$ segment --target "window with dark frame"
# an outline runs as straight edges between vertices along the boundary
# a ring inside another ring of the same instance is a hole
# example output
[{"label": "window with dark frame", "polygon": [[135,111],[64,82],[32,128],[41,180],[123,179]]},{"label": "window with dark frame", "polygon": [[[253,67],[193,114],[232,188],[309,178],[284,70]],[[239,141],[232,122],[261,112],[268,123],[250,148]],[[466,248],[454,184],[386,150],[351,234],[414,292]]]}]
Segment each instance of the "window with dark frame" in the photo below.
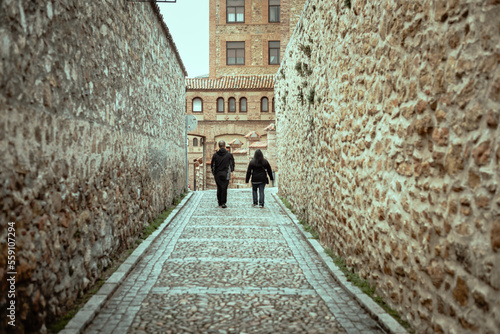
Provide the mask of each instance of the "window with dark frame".
[{"label": "window with dark frame", "polygon": [[236,102],[235,98],[232,97],[228,99],[228,112],[236,112]]},{"label": "window with dark frame", "polygon": [[200,98],[194,98],[192,101],[192,111],[195,112],[203,112],[203,108],[202,99]]},{"label": "window with dark frame", "polygon": [[261,100],[261,112],[267,112],[269,111],[268,104],[268,99],[267,97],[263,97]]},{"label": "window with dark frame", "polygon": [[227,56],[227,65],[244,65],[245,63],[245,42],[227,42],[227,46],[226,50]]},{"label": "window with dark frame", "polygon": [[280,22],[280,0],[269,0],[269,22]]},{"label": "window with dark frame", "polygon": [[239,111],[242,112],[247,112],[247,99],[244,97],[240,99],[240,106]]},{"label": "window with dark frame", "polygon": [[272,65],[279,65],[280,63],[280,41],[270,41],[268,42],[269,50],[269,64]]},{"label": "window with dark frame", "polygon": [[241,23],[245,22],[244,17],[245,5],[245,1],[243,0],[226,0],[226,22],[229,23]]},{"label": "window with dark frame", "polygon": [[275,99],[273,96],[272,101],[272,112],[275,112]]},{"label": "window with dark frame", "polygon": [[199,139],[195,138],[193,140],[193,147],[196,146],[198,146],[198,140]]},{"label": "window with dark frame", "polygon": [[224,113],[224,99],[221,97],[217,99],[217,112],[220,113]]}]

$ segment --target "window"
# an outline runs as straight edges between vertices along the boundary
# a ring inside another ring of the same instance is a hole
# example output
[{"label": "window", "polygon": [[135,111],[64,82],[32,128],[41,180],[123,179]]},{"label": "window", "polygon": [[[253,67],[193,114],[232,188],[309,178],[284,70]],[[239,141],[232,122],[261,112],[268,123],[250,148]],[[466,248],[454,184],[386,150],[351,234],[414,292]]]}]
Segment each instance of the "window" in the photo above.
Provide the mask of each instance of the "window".
[{"label": "window", "polygon": [[193,146],[198,146],[198,140],[199,139],[195,138],[193,140]]},{"label": "window", "polygon": [[244,18],[245,2],[244,0],[226,0],[226,9],[227,17],[226,19],[227,23],[237,23],[244,22]]},{"label": "window", "polygon": [[236,112],[236,102],[235,98],[231,97],[232,98],[229,98],[228,103],[229,109],[228,107],[228,112]]},{"label": "window", "polygon": [[245,42],[227,42],[227,65],[244,65],[245,63]]},{"label": "window", "polygon": [[247,112],[247,99],[243,97],[243,98],[240,99],[240,109],[239,107],[240,112]]},{"label": "window", "polygon": [[194,98],[192,101],[192,108],[193,112],[202,112],[202,102],[201,98]]},{"label": "window", "polygon": [[273,96],[272,103],[272,112],[275,112],[275,99]]},{"label": "window", "polygon": [[268,42],[269,48],[269,64],[271,64],[278,65],[280,62],[280,41],[270,41]]},{"label": "window", "polygon": [[268,99],[267,97],[263,97],[261,100],[261,112],[266,112],[270,111],[268,109]]},{"label": "window", "polygon": [[200,146],[203,146],[203,138],[200,138],[200,142],[199,140],[200,143]]},{"label": "window", "polygon": [[219,112],[223,113],[224,111],[224,99],[221,97],[217,99],[217,112]]},{"label": "window", "polygon": [[280,22],[280,0],[269,0],[269,22]]}]

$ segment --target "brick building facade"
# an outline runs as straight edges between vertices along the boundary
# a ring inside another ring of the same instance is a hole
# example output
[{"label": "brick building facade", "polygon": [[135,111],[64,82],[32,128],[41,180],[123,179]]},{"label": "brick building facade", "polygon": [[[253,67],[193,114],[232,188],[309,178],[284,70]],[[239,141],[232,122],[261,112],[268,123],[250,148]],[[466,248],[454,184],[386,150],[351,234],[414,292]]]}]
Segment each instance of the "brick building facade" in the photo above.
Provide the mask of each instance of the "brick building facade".
[{"label": "brick building facade", "polygon": [[[275,119],[274,106],[274,77],[279,67],[289,40],[304,4],[305,0],[282,1],[278,0],[210,0],[210,11],[209,76],[201,78],[187,78],[186,83],[186,113],[195,115],[198,120],[198,127],[189,133],[189,184],[194,188],[195,173],[202,173],[206,165],[210,176],[209,162],[219,140],[225,140],[236,161],[236,170],[229,186],[235,188],[245,187],[244,179],[248,162],[256,148],[260,148],[273,167],[276,168],[273,147],[268,148],[268,144],[274,141],[275,130],[273,125]],[[214,188],[215,184],[211,177],[205,179],[196,177],[200,181],[196,182],[196,189]],[[201,164],[201,168],[196,167]]]}]

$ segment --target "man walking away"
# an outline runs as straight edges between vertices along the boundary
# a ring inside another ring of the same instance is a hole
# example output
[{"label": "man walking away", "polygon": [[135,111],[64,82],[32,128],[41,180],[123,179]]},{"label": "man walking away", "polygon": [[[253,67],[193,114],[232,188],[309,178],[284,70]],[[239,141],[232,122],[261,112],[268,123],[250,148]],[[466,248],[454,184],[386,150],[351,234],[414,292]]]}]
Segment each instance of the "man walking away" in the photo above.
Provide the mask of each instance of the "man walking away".
[{"label": "man walking away", "polygon": [[218,205],[223,208],[226,208],[227,196],[227,191],[229,183],[230,177],[230,173],[234,171],[235,165],[234,159],[232,154],[228,152],[225,148],[226,143],[222,140],[218,142],[219,150],[213,155],[211,163],[211,168],[215,181],[217,185],[217,195]]},{"label": "man walking away", "polygon": [[[262,209],[264,206],[264,191],[265,187],[269,182],[266,172],[269,176],[270,180],[274,181],[271,167],[268,161],[265,159],[261,150],[257,149],[255,152],[254,157],[250,162],[248,166],[246,177],[246,183],[248,183],[251,176],[252,183],[253,206],[257,207],[257,202]],[[259,196],[257,196],[257,189],[259,192]]]}]

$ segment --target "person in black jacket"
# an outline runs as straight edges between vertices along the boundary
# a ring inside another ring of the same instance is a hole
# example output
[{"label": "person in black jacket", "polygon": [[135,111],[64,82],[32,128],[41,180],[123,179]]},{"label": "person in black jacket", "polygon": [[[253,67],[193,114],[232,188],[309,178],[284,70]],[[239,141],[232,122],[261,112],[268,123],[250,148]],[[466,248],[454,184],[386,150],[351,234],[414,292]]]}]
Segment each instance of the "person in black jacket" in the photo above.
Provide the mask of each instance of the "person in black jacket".
[{"label": "person in black jacket", "polygon": [[[248,183],[251,176],[252,182],[253,207],[259,205],[262,209],[264,206],[264,193],[265,185],[269,183],[266,171],[269,176],[270,180],[274,181],[271,167],[268,161],[265,159],[261,150],[257,149],[254,155],[254,157],[249,163],[246,175],[246,183]],[[259,191],[259,196],[257,196],[257,188]]]},{"label": "person in black jacket", "polygon": [[226,150],[224,141],[218,141],[219,150],[212,156],[211,167],[212,173],[214,176],[215,181],[217,185],[217,195],[218,205],[223,208],[227,207],[226,203],[227,201],[227,191],[229,183],[230,178],[230,174],[233,170],[234,172],[235,164],[233,155]]}]

